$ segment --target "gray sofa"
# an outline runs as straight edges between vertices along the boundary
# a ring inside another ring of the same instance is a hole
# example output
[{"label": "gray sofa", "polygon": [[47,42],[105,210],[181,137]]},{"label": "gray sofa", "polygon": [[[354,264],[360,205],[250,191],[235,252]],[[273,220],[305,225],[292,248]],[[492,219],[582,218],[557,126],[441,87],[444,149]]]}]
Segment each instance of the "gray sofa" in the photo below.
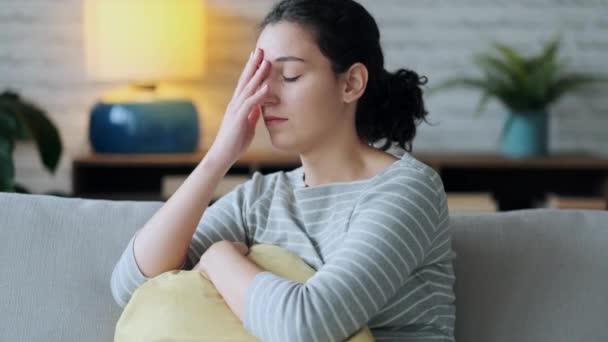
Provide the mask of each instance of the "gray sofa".
[{"label": "gray sofa", "polygon": [[[454,236],[453,246],[456,251],[457,341],[467,342],[586,341],[608,341],[608,211],[574,211],[537,209],[496,214],[456,215],[452,217]],[[33,341],[111,341],[120,310],[111,296],[109,282],[113,266],[132,235],[159,207],[162,203],[71,199],[49,196],[9,194],[0,194],[0,342]]]}]

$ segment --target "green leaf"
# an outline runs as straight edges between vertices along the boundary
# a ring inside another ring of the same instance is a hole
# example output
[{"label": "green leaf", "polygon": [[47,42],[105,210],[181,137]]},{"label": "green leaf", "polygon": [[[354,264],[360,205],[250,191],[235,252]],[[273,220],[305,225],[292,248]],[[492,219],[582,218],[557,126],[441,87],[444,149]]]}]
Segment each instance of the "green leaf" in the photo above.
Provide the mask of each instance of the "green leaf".
[{"label": "green leaf", "polygon": [[500,78],[504,81],[509,81],[513,87],[523,87],[526,82],[526,75],[521,68],[504,60],[502,60],[497,57],[487,54],[481,54],[474,57],[474,63],[480,67],[484,71],[486,75],[493,75],[496,77]]},{"label": "green leaf", "polygon": [[27,127],[36,143],[41,160],[46,169],[51,172],[55,171],[58,165],[62,152],[63,147],[58,130],[54,124],[50,121],[42,110],[32,104],[21,101],[17,109],[17,116]]},{"label": "green leaf", "polygon": [[485,109],[487,104],[491,98],[492,96],[488,91],[484,92],[476,108],[474,115],[475,117],[479,117],[481,114]]},{"label": "green leaf", "polygon": [[573,91],[582,87],[588,85],[595,83],[607,83],[608,79],[604,77],[592,76],[585,74],[575,73],[571,73],[563,76],[553,83],[548,90],[548,99],[552,101],[556,100],[565,93],[569,91]]},{"label": "green leaf", "polygon": [[530,63],[533,65],[537,65],[546,63],[550,61],[556,61],[557,54],[560,48],[561,42],[560,44],[561,38],[557,36],[549,41],[549,42],[543,49],[543,50],[537,57],[531,58]]},{"label": "green leaf", "polygon": [[526,73],[526,69],[525,67],[526,63],[525,58],[512,48],[506,45],[499,42],[494,42],[493,44],[495,49],[500,53],[505,60],[505,63],[509,65],[518,75],[525,77]]},{"label": "green leaf", "polygon": [[[4,134],[6,136],[10,135],[17,140],[30,140],[31,136],[27,128],[23,122],[17,118],[17,113],[20,100],[17,94],[6,92],[0,94],[0,121],[4,116],[3,122],[0,122],[0,134]],[[7,116],[13,119],[6,119]]]},{"label": "green leaf", "polygon": [[8,138],[4,136],[0,135],[0,192],[14,192],[14,175],[15,173],[12,155],[14,149],[14,145],[12,141]]},{"label": "green leaf", "polygon": [[18,128],[18,122],[13,113],[9,111],[4,108],[3,104],[0,103],[0,136],[12,139],[13,140],[17,134]]}]

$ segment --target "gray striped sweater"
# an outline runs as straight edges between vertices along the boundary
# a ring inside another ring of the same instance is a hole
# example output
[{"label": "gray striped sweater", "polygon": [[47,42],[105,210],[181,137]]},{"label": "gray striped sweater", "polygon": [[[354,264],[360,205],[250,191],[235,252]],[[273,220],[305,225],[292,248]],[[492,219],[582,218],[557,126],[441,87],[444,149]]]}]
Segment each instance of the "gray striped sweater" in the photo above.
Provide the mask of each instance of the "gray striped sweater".
[{"label": "gray striped sweater", "polygon": [[[258,273],[248,290],[244,326],[253,335],[264,341],[342,341],[367,324],[377,341],[454,341],[455,307],[453,261],[455,254],[451,248],[448,210],[442,180],[433,169],[406,153],[401,158],[379,174],[365,180],[306,187],[302,167],[288,172],[283,171],[265,175],[256,172],[249,181],[242,184],[206,209],[194,234],[188,253],[188,265],[194,265],[210,245],[220,240],[241,241],[250,246],[256,244],[274,244],[294,252],[317,271],[306,283],[297,283],[266,272]],[[111,285],[113,295],[119,305],[125,306],[135,289],[147,280],[134,261],[132,238],[113,270]]]}]

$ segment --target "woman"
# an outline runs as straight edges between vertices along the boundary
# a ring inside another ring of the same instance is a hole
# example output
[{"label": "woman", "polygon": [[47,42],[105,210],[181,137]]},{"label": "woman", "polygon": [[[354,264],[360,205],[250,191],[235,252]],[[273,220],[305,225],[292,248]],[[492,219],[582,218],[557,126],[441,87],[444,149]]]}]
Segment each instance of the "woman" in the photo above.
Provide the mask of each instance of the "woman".
[{"label": "woman", "polygon": [[[120,305],[125,305],[134,290],[148,279],[167,271],[181,268],[205,271],[248,331],[264,341],[342,341],[365,325],[369,325],[377,341],[452,341],[455,317],[451,244],[445,192],[439,175],[406,152],[401,159],[385,152],[392,142],[410,151],[417,124],[426,117],[420,86],[426,81],[414,72],[406,70],[390,73],[385,70],[377,23],[364,8],[352,0],[286,0],[277,4],[263,21],[256,49],[245,67],[216,138],[208,153],[180,188],[133,238],[115,268],[112,279],[113,294]],[[273,146],[282,150],[299,153],[303,166],[294,170],[266,175],[255,173],[252,178],[207,208],[216,185],[251,143],[259,117],[264,120]],[[245,257],[249,246],[262,243],[275,244],[295,252],[318,272],[304,284],[288,281],[260,268]],[[372,145],[384,138],[388,142],[379,150]]]}]

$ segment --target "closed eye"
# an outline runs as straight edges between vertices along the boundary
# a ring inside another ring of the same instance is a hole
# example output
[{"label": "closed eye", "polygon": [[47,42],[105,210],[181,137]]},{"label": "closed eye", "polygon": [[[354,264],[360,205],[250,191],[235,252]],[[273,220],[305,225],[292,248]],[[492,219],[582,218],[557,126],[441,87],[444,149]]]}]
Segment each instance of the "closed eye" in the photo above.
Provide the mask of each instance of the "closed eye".
[{"label": "closed eye", "polygon": [[293,82],[297,81],[300,77],[301,76],[298,76],[290,78],[284,77],[283,78],[286,83],[287,82]]}]

